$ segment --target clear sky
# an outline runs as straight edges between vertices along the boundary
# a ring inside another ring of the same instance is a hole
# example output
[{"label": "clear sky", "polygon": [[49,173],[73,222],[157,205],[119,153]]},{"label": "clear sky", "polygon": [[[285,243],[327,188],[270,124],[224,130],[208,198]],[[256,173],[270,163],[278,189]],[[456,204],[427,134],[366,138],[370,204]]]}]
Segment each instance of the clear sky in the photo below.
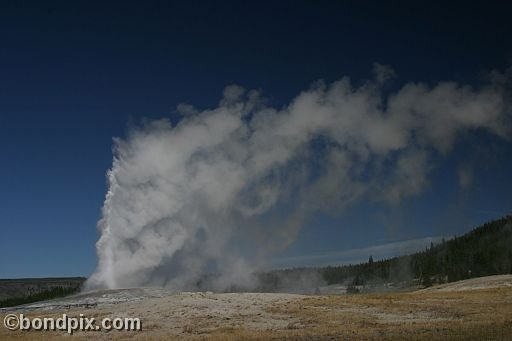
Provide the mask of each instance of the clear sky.
[{"label": "clear sky", "polygon": [[[260,89],[273,106],[281,107],[319,78],[330,82],[347,75],[357,82],[370,77],[373,62],[391,65],[398,76],[393,86],[420,81],[431,85],[447,79],[476,86],[491,69],[505,70],[511,65],[512,57],[510,6],[501,1],[438,2],[430,1],[378,2],[293,1],[215,2],[129,1],[2,1],[0,5],[0,186],[0,278],[52,276],[89,275],[96,266],[95,243],[99,237],[96,227],[106,190],[105,174],[112,162],[112,137],[124,135],[129,124],[148,118],[168,117],[175,122],[178,118],[175,107],[184,102],[203,108],[216,106],[225,86],[235,83],[249,89]],[[363,202],[345,212],[331,216],[318,214],[312,217],[284,258],[286,265],[308,264],[307,259],[326,260],[336,252],[342,257],[347,250],[362,249],[367,253],[369,247],[402,241],[460,234],[486,221],[512,212],[512,147],[510,142],[475,131],[456,144],[451,154],[432,171],[428,188],[421,194],[392,207]],[[468,171],[467,184],[460,186],[460,173]]]}]

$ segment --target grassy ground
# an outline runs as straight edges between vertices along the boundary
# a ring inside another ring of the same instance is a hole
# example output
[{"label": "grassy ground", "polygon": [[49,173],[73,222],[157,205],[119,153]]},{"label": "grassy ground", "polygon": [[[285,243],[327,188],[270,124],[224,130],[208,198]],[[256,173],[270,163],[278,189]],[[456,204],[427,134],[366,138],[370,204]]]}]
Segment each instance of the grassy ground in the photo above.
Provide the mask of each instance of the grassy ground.
[{"label": "grassy ground", "polygon": [[285,305],[269,307],[273,312],[280,315],[299,317],[300,323],[290,324],[286,330],[262,331],[253,331],[242,328],[218,330],[208,335],[213,339],[219,340],[230,339],[234,340],[243,339],[316,339],[320,340],[339,339],[441,340],[512,340],[512,289],[508,288],[460,292],[438,293],[417,293],[383,294],[313,297],[291,302]]},{"label": "grassy ground", "polygon": [[[206,317],[196,317],[183,327],[179,339],[246,340],[272,339],[309,340],[336,340],[341,339],[374,340],[512,340],[512,287],[456,292],[424,292],[385,294],[367,294],[336,296],[314,296],[270,304],[264,307],[264,314],[268,314],[269,318],[292,322],[283,324],[287,327],[270,330],[252,330],[242,323],[233,324],[228,321],[212,329],[210,320]],[[71,338],[146,339],[163,339],[167,332],[164,321],[145,321],[142,332],[97,332],[79,333]],[[0,339],[41,340],[55,337],[70,340],[69,336],[63,332],[21,331],[9,331],[2,326],[0,330]],[[44,317],[44,313],[39,312],[28,314],[35,317]],[[60,317],[63,312],[52,312],[50,316]],[[96,313],[93,317],[100,318],[105,315]],[[122,307],[113,307],[111,311],[115,312]],[[244,315],[247,322],[252,317]]]}]

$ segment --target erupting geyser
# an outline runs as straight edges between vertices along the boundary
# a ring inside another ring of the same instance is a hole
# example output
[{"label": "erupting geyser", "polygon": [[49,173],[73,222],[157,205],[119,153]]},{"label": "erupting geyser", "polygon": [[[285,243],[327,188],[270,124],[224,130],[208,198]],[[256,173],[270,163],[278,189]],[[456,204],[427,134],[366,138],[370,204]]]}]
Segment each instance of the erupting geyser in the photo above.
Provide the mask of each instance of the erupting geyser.
[{"label": "erupting geyser", "polygon": [[422,84],[407,84],[391,95],[383,96],[382,86],[395,73],[388,67],[376,63],[374,79],[354,88],[347,77],[328,85],[320,82],[300,94],[282,109],[268,107],[257,92],[244,90],[236,85],[227,87],[218,108],[200,111],[186,104],[178,107],[184,118],[173,128],[167,119],[152,121],[130,131],[126,138],[115,140],[113,165],[108,174],[109,186],[100,223],[101,237],[97,243],[98,267],[87,283],[88,288],[106,287],[165,286],[177,289],[192,289],[203,274],[210,272],[223,273],[212,282],[213,289],[221,289],[231,284],[254,285],[251,272],[295,239],[304,217],[317,210],[341,209],[345,205],[361,199],[395,203],[405,197],[420,193],[428,185],[429,160],[450,151],[458,134],[469,129],[485,129],[490,133],[505,137],[510,133],[509,107],[504,92],[504,76],[495,75],[494,80],[476,89],[447,81],[432,87]]}]

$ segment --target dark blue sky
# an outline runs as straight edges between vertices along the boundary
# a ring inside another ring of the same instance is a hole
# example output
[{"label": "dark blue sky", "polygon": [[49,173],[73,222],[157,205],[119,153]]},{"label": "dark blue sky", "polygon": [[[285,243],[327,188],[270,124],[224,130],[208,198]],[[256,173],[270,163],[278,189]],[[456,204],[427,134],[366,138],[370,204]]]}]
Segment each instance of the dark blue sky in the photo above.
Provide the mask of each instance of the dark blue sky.
[{"label": "dark blue sky", "polygon": [[[177,117],[173,114],[175,106],[185,101],[201,108],[216,105],[225,85],[236,83],[248,88],[261,89],[272,105],[282,106],[316,79],[332,81],[348,74],[356,83],[369,77],[373,62],[393,65],[398,75],[397,86],[410,81],[422,81],[432,84],[446,79],[477,85],[484,73],[492,69],[506,69],[512,62],[510,6],[500,2],[404,2],[264,1],[239,3],[126,1],[109,2],[79,1],[46,2],[15,1],[0,3],[0,251],[0,277],[87,275],[95,268],[96,225],[106,189],[105,174],[111,163],[112,136],[123,136],[128,124],[144,118]],[[458,144],[451,157],[434,170],[430,188],[422,195],[392,209],[363,203],[340,217],[314,216],[288,255],[314,254],[431,236],[460,234],[485,221],[511,212],[512,172],[512,151],[510,143],[483,135],[468,136],[474,144]],[[473,165],[476,181],[463,194],[457,186],[457,167],[462,163]]]}]

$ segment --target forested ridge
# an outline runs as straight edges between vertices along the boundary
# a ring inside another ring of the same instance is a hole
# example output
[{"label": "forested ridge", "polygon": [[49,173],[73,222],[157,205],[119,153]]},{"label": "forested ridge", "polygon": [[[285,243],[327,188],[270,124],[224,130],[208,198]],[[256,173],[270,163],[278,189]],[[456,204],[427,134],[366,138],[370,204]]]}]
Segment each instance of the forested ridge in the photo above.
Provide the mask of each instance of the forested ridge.
[{"label": "forested ridge", "polygon": [[489,222],[477,228],[462,236],[443,241],[437,244],[432,244],[425,250],[413,254],[380,261],[375,261],[370,257],[368,262],[355,265],[327,267],[319,269],[325,281],[329,284],[342,283],[350,280],[353,285],[360,285],[377,281],[393,281],[416,279],[422,284],[428,286],[435,282],[451,282],[469,278],[499,274],[512,273],[512,215]]},{"label": "forested ridge", "polygon": [[451,282],[476,277],[512,273],[512,217],[510,215],[487,223],[461,236],[442,241],[436,244],[432,243],[425,250],[409,255],[383,260],[374,260],[370,254],[367,262],[353,265],[331,266],[316,268],[301,268],[278,270],[266,273],[260,275],[263,290],[270,290],[287,286],[283,281],[290,282],[299,281],[307,277],[311,278],[317,276],[327,284],[345,284],[351,289],[362,286],[368,286],[386,283],[391,283],[402,286],[416,285],[429,286],[433,284]]}]

